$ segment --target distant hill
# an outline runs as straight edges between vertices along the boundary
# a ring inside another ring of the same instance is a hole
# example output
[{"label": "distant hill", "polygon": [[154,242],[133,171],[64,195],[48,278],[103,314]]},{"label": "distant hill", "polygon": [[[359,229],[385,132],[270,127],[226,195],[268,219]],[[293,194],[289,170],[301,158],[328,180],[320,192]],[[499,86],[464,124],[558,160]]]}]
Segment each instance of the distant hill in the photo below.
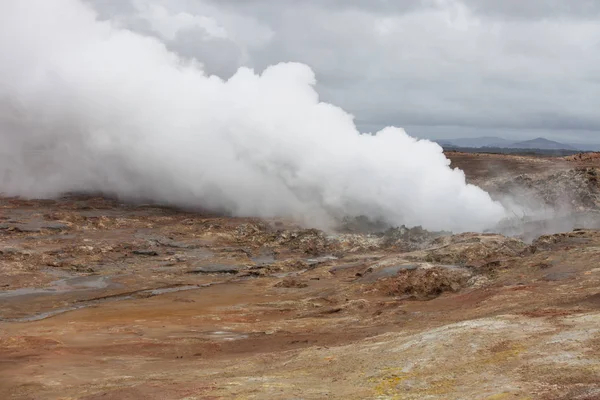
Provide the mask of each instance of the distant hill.
[{"label": "distant hill", "polygon": [[498,137],[478,137],[474,138],[469,138],[447,139],[438,140],[437,142],[444,147],[471,148],[482,148],[480,149],[491,148],[518,149],[537,149],[544,150],[595,151],[600,150],[600,145],[586,144],[570,144],[562,143],[541,137],[531,140],[519,141],[509,140]]},{"label": "distant hill", "polygon": [[444,152],[482,153],[497,154],[526,155],[531,156],[545,156],[562,157],[582,154],[582,152],[578,150],[552,149],[538,149],[534,148],[530,149],[514,148],[484,147],[479,148],[467,147],[447,146],[443,145]]},{"label": "distant hill", "polygon": [[450,145],[458,147],[472,147],[476,148],[485,147],[503,147],[514,143],[514,141],[509,140],[497,137],[477,137],[475,138],[463,138],[443,140],[437,141],[442,145]]},{"label": "distant hill", "polygon": [[595,152],[600,151],[600,144],[589,144],[573,143],[569,143],[570,146],[579,150],[588,152],[591,151]]},{"label": "distant hill", "polygon": [[577,149],[567,144],[562,143],[546,139],[546,138],[539,137],[535,139],[517,142],[511,144],[503,147],[509,148],[522,149],[531,149],[554,150],[577,150]]}]

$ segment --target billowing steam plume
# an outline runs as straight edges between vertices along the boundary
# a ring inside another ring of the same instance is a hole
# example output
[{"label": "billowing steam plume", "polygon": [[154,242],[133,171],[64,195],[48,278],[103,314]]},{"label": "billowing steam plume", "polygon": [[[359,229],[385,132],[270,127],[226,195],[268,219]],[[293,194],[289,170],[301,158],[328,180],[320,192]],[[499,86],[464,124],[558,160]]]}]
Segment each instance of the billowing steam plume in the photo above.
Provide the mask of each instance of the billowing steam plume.
[{"label": "billowing steam plume", "polygon": [[0,191],[6,195],[55,196],[67,191],[100,191],[129,199],[145,199],[230,213],[239,216],[292,217],[317,227],[343,216],[363,215],[395,224],[420,225],[430,229],[479,230],[492,225],[505,216],[504,208],[478,187],[466,184],[463,172],[451,169],[438,144],[415,140],[399,128],[387,128],[375,135],[360,135],[351,116],[336,106],[319,102],[313,71],[305,65],[291,63],[275,65],[258,74],[243,67],[228,81],[204,74],[200,63],[187,61],[168,51],[160,41],[97,20],[93,11],[78,0],[21,0],[2,2],[0,13]]}]

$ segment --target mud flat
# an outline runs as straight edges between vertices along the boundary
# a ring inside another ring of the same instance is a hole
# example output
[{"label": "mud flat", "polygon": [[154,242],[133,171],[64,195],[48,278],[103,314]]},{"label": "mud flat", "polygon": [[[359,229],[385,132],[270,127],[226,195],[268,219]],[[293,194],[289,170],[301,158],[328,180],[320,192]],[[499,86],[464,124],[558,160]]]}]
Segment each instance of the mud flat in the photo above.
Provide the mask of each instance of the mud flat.
[{"label": "mud flat", "polygon": [[504,184],[517,181],[549,204],[558,199],[551,188],[576,187],[565,221],[529,220],[515,232],[440,234],[404,228],[380,232],[345,232],[334,234],[300,228],[289,221],[223,218],[152,206],[134,206],[95,196],[70,196],[56,200],[0,199],[0,399],[325,399],[600,399],[600,235],[594,222],[597,211],[594,157],[559,159],[453,154],[466,170],[468,178],[490,188],[497,197],[516,188]]}]

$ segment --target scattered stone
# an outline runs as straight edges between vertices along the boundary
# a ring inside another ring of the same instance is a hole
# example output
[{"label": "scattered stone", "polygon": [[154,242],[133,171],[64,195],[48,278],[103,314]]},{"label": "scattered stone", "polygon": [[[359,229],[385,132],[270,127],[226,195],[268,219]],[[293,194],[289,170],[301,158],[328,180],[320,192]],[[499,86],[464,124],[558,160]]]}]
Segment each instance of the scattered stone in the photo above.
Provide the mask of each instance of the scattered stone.
[{"label": "scattered stone", "polygon": [[78,272],[93,273],[95,272],[94,268],[83,265],[77,264],[73,264],[75,265],[71,265],[70,269],[73,271]]},{"label": "scattered stone", "polygon": [[275,285],[275,287],[280,288],[304,288],[308,287],[308,284],[304,282],[291,278],[288,278],[284,279]]},{"label": "scattered stone", "polygon": [[343,307],[345,310],[349,310],[358,311],[367,309],[370,305],[369,301],[365,299],[357,299],[355,300],[349,300],[345,303]]},{"label": "scattered stone", "polygon": [[326,253],[330,253],[335,246],[334,241],[330,240],[325,233],[316,229],[304,229],[306,230],[292,231],[286,231],[278,232],[272,240],[271,245],[283,246],[288,248],[292,251],[298,251],[308,255],[317,256]]},{"label": "scattered stone", "polygon": [[476,275],[469,279],[469,280],[466,285],[470,288],[475,289],[481,288],[489,285],[491,281],[489,280],[491,279],[483,275]]},{"label": "scattered stone", "polygon": [[268,266],[262,266],[263,268],[267,267],[269,271],[290,272],[303,272],[307,270],[310,266],[303,260],[289,259],[287,260],[279,261]]},{"label": "scattered stone", "polygon": [[378,280],[393,277],[398,275],[400,271],[412,271],[417,269],[419,265],[413,264],[407,264],[403,265],[400,265],[381,268],[379,269],[369,268],[362,274],[363,276],[360,280],[360,282],[365,283],[369,283],[374,282]]}]

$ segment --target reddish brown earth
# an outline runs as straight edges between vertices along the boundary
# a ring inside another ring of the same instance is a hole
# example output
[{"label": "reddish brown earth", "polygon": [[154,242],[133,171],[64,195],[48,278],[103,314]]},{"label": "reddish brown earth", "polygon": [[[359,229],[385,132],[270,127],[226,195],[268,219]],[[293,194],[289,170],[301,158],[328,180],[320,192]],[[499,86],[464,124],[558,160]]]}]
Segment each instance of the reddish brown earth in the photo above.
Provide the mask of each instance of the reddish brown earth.
[{"label": "reddish brown earth", "polygon": [[[495,234],[470,233],[448,236],[399,228],[382,233],[327,233],[301,228],[288,221],[223,218],[152,206],[133,206],[98,197],[72,196],[57,200],[0,199],[0,399],[576,399],[600,399],[600,232],[589,228],[539,237],[531,243]],[[547,203],[556,200],[551,188],[574,184],[573,206],[594,214],[597,210],[594,160],[562,159],[451,153],[452,165],[464,168],[470,181],[492,188],[496,197],[517,177]]]},{"label": "reddish brown earth", "polygon": [[552,170],[558,170],[572,168],[572,163],[565,158],[550,157],[542,156],[537,157],[529,156],[496,154],[476,153],[448,152],[445,154],[451,161],[451,165],[463,170],[471,181],[486,180],[505,175],[514,176],[520,174],[525,174],[545,172]]}]

